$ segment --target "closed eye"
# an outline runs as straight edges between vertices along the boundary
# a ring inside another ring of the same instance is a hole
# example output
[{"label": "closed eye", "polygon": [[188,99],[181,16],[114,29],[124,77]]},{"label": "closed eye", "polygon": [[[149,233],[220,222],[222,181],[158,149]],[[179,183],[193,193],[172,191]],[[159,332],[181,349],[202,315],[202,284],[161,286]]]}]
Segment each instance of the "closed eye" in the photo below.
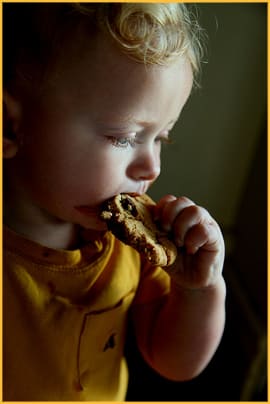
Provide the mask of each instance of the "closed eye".
[{"label": "closed eye", "polygon": [[[121,137],[117,136],[113,136],[111,135],[106,137],[113,146],[117,148],[121,148],[126,149],[124,148],[132,147],[132,148],[136,146],[136,144],[143,144],[144,142],[143,138],[139,135],[134,134],[134,136],[123,136]],[[169,136],[169,132],[167,131],[157,136],[154,140],[154,142],[158,144],[172,144],[173,142]]]},{"label": "closed eye", "polygon": [[111,136],[107,136],[107,138],[111,143],[114,146],[118,148],[121,148],[134,147],[136,143],[135,137],[121,137]]}]

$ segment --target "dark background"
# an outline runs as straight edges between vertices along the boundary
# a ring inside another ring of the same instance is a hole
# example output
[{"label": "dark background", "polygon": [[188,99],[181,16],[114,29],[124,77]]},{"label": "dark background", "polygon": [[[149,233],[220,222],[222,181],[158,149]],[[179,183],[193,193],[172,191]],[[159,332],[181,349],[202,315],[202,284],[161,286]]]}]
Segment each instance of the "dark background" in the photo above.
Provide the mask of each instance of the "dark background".
[{"label": "dark background", "polygon": [[158,182],[151,190],[150,194],[155,200],[167,193],[187,196],[209,210],[221,226],[225,238],[226,252],[224,275],[227,285],[227,319],[224,334],[217,352],[208,366],[198,377],[191,381],[178,383],[165,380],[148,368],[137,351],[132,330],[130,328],[127,346],[127,354],[130,370],[130,379],[127,401],[267,401],[267,395],[267,342],[267,150],[266,73],[267,3],[196,3],[200,22],[208,34],[207,53],[203,67],[200,89],[193,92],[174,130],[175,145],[165,149],[163,156],[163,172]]}]

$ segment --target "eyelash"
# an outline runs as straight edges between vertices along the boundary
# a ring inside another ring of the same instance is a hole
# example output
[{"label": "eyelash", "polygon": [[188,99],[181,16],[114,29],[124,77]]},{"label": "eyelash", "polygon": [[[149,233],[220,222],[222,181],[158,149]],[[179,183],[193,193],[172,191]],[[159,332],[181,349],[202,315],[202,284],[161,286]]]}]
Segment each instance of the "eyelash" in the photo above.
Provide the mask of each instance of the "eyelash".
[{"label": "eyelash", "polygon": [[[112,145],[118,148],[126,148],[130,146],[130,147],[134,147],[136,143],[136,142],[135,138],[122,137],[120,138],[112,136],[107,137],[112,144]],[[121,144],[122,140],[123,141],[127,142],[125,144]]]},{"label": "eyelash", "polygon": [[[114,147],[120,148],[135,147],[136,144],[140,144],[140,142],[135,138],[123,137],[119,138],[114,136],[109,136],[107,137]],[[155,142],[159,142],[165,144],[171,144],[173,143],[171,139],[168,137],[157,137],[155,140]],[[125,144],[121,144],[122,140],[123,141],[127,142]]]}]

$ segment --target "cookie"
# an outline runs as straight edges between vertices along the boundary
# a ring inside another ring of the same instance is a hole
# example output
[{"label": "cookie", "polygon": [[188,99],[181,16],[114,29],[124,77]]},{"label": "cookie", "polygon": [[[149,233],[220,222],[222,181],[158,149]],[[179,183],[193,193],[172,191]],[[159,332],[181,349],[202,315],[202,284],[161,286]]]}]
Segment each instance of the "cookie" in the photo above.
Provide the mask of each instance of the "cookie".
[{"label": "cookie", "polygon": [[175,261],[177,254],[177,249],[173,242],[168,237],[167,233],[159,229],[157,225],[152,219],[151,210],[156,203],[147,195],[140,195],[118,194],[105,202],[102,207],[101,218],[106,221],[109,230],[120,240],[126,244],[131,246],[154,265],[165,266],[169,266]]}]

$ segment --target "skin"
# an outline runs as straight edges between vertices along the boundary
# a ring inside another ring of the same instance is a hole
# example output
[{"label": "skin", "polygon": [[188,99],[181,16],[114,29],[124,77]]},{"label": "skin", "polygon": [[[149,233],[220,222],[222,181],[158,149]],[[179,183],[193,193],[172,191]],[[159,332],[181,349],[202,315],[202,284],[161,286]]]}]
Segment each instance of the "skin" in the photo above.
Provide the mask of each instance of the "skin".
[{"label": "skin", "polygon": [[[4,139],[4,221],[7,226],[37,242],[50,247],[68,249],[78,247],[80,242],[79,231],[81,227],[91,229],[95,235],[106,230],[104,223],[97,218],[100,203],[119,192],[144,194],[160,172],[160,155],[162,142],[167,141],[170,129],[178,118],[190,94],[193,78],[189,61],[182,56],[168,66],[145,66],[129,59],[110,43],[108,39],[100,35],[91,49],[81,45],[69,47],[54,65],[40,91],[39,87],[25,85],[18,87],[17,92],[5,91],[4,98],[7,121],[16,137]],[[206,210],[185,197],[167,195],[157,203],[155,212],[156,218],[164,229],[173,232],[179,255],[174,265],[166,269],[172,278],[171,294],[165,299],[137,309],[133,313],[139,347],[147,362],[164,376],[174,380],[184,380],[195,376],[206,366],[217,347],[223,331],[225,288],[222,273],[224,254],[224,242],[218,225]]]}]

